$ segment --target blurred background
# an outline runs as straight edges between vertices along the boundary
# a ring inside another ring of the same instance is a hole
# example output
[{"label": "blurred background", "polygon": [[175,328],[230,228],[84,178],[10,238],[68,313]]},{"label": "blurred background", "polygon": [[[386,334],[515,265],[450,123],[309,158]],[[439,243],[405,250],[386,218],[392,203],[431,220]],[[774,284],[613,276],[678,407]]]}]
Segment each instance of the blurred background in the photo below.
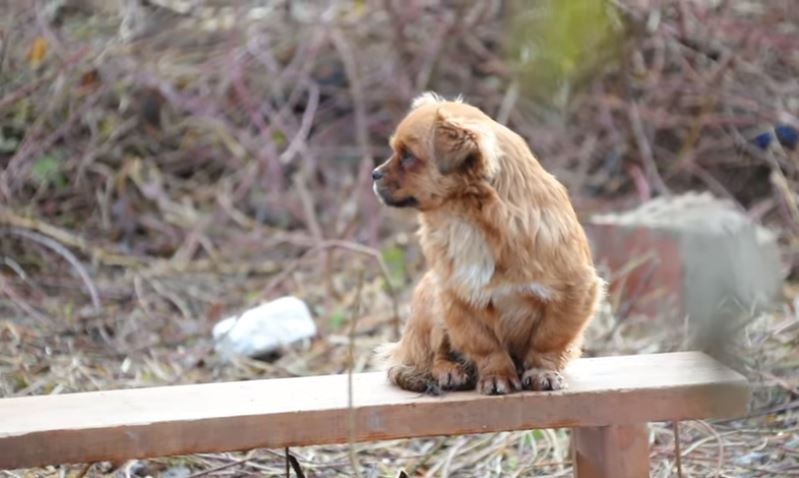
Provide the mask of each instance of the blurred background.
[{"label": "blurred background", "polygon": [[[370,170],[390,155],[386,139],[415,96],[426,90],[464,98],[524,137],[541,163],[566,185],[595,246],[597,262],[613,287],[589,333],[586,356],[680,350],[695,347],[711,350],[750,378],[756,390],[750,417],[732,422],[685,422],[681,429],[683,476],[786,476],[799,473],[799,205],[799,13],[794,0],[488,0],[477,2],[434,0],[251,1],[247,0],[0,0],[0,397],[372,370],[374,346],[395,338],[406,313],[409,294],[425,265],[415,238],[415,214],[381,207],[371,191]],[[394,476],[401,467],[414,476],[567,476],[571,471],[567,430],[548,430],[357,445],[362,476]],[[277,476],[283,472],[283,454],[262,449],[249,455],[215,454],[56,469],[0,471],[0,476],[68,476],[187,476],[231,464],[210,476]],[[302,300],[250,314],[271,321],[269,312],[311,322],[289,345],[239,353],[215,324],[286,295]],[[309,476],[353,476],[344,446],[292,449]],[[675,476],[674,435],[670,423],[652,426],[653,476]]]}]

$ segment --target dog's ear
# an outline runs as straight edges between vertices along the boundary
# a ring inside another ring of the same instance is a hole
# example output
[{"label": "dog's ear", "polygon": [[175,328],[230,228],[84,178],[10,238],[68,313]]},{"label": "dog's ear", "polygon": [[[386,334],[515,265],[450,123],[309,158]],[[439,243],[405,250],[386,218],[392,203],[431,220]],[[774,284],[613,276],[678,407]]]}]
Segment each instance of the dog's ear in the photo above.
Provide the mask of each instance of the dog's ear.
[{"label": "dog's ear", "polygon": [[438,169],[443,174],[449,174],[458,171],[476,167],[482,164],[487,174],[492,176],[496,168],[496,156],[493,137],[493,133],[476,125],[466,123],[452,116],[442,109],[438,109],[434,123],[433,151]]}]

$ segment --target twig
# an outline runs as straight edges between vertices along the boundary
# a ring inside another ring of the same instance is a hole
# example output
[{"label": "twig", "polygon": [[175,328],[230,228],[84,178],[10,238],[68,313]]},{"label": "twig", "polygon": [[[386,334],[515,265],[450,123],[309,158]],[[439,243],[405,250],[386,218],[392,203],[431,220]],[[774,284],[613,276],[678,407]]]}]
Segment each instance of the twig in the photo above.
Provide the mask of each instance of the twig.
[{"label": "twig", "polygon": [[85,285],[93,306],[96,312],[100,312],[102,307],[97,289],[88,272],[73,253],[58,242],[48,237],[38,233],[14,228],[0,228],[0,236],[8,234],[27,239],[39,244],[55,252],[64,258],[74,269]]},{"label": "twig", "polygon": [[[362,192],[369,191],[369,200],[361,200],[361,208],[371,220],[369,225],[373,236],[381,217],[377,214],[368,214],[375,211],[376,203],[373,199],[368,185],[370,180],[370,173],[374,166],[374,159],[370,137],[366,103],[362,81],[358,69],[354,54],[350,45],[342,31],[334,27],[331,31],[331,39],[342,60],[349,83],[349,88],[354,110],[354,122],[356,141],[361,151],[361,158],[355,183],[356,191]],[[340,210],[345,211],[346,207]]]},{"label": "twig", "polygon": [[45,122],[41,121],[27,132],[23,142],[8,162],[0,178],[3,182],[2,189],[10,191],[17,189],[23,178],[17,170],[22,168],[27,163],[29,158],[50,148],[54,143],[65,135],[79,118],[86,114],[103,97],[104,91],[96,91],[78,107],[48,135],[42,138],[38,137],[40,130],[45,130]]},{"label": "twig", "polygon": [[237,460],[212,468],[195,473],[188,476],[187,478],[198,478],[204,476],[223,470],[242,465],[247,463],[251,458],[252,451],[250,451],[245,458]]},{"label": "twig", "polygon": [[82,238],[60,228],[51,225],[38,219],[19,216],[8,208],[0,206],[0,224],[4,223],[18,228],[34,230],[42,234],[50,237],[59,242],[78,249],[109,265],[128,266],[142,265],[148,258],[137,258],[115,254],[98,247],[91,246]]},{"label": "twig", "polygon": [[628,113],[633,133],[635,139],[639,150],[644,168],[647,173],[648,179],[653,183],[656,190],[659,194],[669,196],[670,192],[658,172],[656,164],[649,141],[644,130],[637,104],[633,102],[629,105]]},{"label": "twig", "polygon": [[716,466],[716,476],[720,476],[724,460],[724,448],[725,450],[724,441],[722,435],[718,433],[712,425],[703,420],[696,420],[696,422],[706,429],[715,439],[718,446],[718,452]]},{"label": "twig", "polygon": [[308,102],[302,117],[299,129],[287,147],[280,156],[280,161],[284,163],[289,163],[299,151],[306,148],[306,142],[312,126],[319,103],[319,89],[317,85],[311,83],[308,88]]},{"label": "twig", "polygon": [[496,121],[503,125],[507,125],[508,120],[513,109],[519,97],[519,84],[516,80],[512,81],[503,98],[496,116]]},{"label": "twig", "polygon": [[400,319],[398,301],[395,289],[391,284],[391,279],[389,269],[383,258],[381,253],[377,250],[360,244],[339,240],[329,240],[322,243],[321,247],[334,247],[341,248],[372,257],[377,262],[384,280],[386,289],[392,302],[393,314],[393,329],[394,338],[398,338],[400,334]]},{"label": "twig", "polygon": [[350,90],[354,108],[354,123],[357,143],[361,149],[362,157],[362,161],[372,163],[372,149],[369,138],[367,115],[362,83],[357,67],[354,55],[349,43],[342,32],[335,28],[331,30],[331,38],[343,62],[347,76],[349,80]]},{"label": "twig", "polygon": [[81,49],[72,55],[56,70],[47,73],[33,81],[27,83],[16,90],[9,93],[0,98],[0,112],[6,108],[21,99],[30,95],[38,88],[52,81],[80,61],[87,52],[86,49]]},{"label": "twig", "polygon": [[153,276],[167,273],[188,272],[213,272],[221,274],[273,274],[280,269],[276,263],[269,261],[254,263],[233,263],[203,259],[195,259],[189,262],[178,262],[145,256],[129,256],[115,253],[91,244],[81,237],[37,219],[23,217],[0,205],[0,224],[6,224],[22,229],[29,229],[40,233],[68,246],[75,248],[106,265],[138,269],[143,276]]},{"label": "twig", "polygon": [[359,478],[361,475],[355,452],[356,420],[356,411],[354,407],[354,401],[353,378],[355,362],[355,333],[357,324],[357,320],[361,312],[361,297],[364,279],[364,272],[362,268],[358,272],[358,283],[353,314],[350,322],[348,354],[348,370],[347,374],[349,421],[349,458],[355,476]]},{"label": "twig", "polygon": [[675,444],[675,464],[678,478],[683,478],[682,467],[682,461],[681,450],[679,421],[673,421],[673,428]]},{"label": "twig", "polygon": [[[5,23],[0,30],[0,75],[2,75],[4,70],[5,62],[6,57],[8,49],[8,45],[10,42],[9,36],[10,26],[14,20],[13,15],[7,15]],[[4,88],[0,84],[0,93],[4,93]]]},{"label": "twig", "polygon": [[88,472],[93,465],[95,463],[86,463],[81,469],[76,476],[76,478],[83,478]]},{"label": "twig", "polygon": [[[302,469],[298,460],[289,452],[288,446],[286,449],[287,467],[289,463],[295,474],[299,478],[305,478],[305,475]],[[287,478],[289,475],[287,470]]]},{"label": "twig", "polygon": [[1,274],[0,277],[0,290],[18,307],[35,319],[43,323],[47,323],[49,320],[47,316],[40,312],[35,308],[24,300],[21,296],[17,294],[15,290]]},{"label": "twig", "polygon": [[381,254],[378,250],[364,245],[349,241],[341,240],[326,240],[318,244],[310,244],[306,241],[293,240],[300,245],[311,246],[299,259],[287,266],[278,274],[273,279],[264,289],[262,295],[267,296],[287,277],[299,267],[300,262],[316,252],[332,248],[337,248],[371,257],[377,263],[380,272],[384,280],[386,290],[392,303],[392,310],[393,314],[392,321],[393,334],[395,339],[399,337],[400,333],[400,322],[399,305],[396,291],[391,283],[390,271]]},{"label": "twig", "polygon": [[[307,167],[302,165],[299,172],[294,176],[294,187],[300,200],[302,206],[306,224],[318,246],[324,241],[322,228],[317,217],[316,210],[313,198],[307,186]],[[330,253],[325,253],[320,258],[320,271],[322,272],[328,294],[334,294],[330,266]]]}]

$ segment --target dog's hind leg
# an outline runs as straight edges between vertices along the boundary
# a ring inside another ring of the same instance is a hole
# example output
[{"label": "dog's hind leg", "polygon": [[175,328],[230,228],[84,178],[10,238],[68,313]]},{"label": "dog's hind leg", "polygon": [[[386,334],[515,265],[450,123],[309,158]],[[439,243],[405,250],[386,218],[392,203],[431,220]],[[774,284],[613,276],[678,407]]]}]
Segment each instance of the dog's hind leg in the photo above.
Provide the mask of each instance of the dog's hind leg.
[{"label": "dog's hind leg", "polygon": [[426,370],[420,369],[410,365],[396,365],[389,368],[388,373],[388,377],[391,383],[405,390],[432,395],[440,395],[441,389],[431,373]]},{"label": "dog's hind leg", "polygon": [[522,378],[524,388],[535,390],[559,390],[568,386],[561,373],[568,363],[580,356],[584,329],[596,310],[598,303],[604,292],[604,283],[599,279],[592,278],[579,285],[572,286],[562,291],[558,300],[548,303],[541,321],[538,325],[531,339],[527,353],[524,359],[524,371]]},{"label": "dog's hind leg", "polygon": [[[445,366],[446,362],[441,360],[447,353],[448,343],[444,344],[445,334],[442,322],[435,320],[436,302],[436,287],[434,277],[429,272],[422,279],[415,289],[409,318],[399,342],[381,346],[379,352],[388,371],[388,377],[391,383],[406,390],[422,393],[438,394],[441,388],[439,384],[448,385],[448,381],[439,379],[446,374]],[[454,382],[462,381],[460,377],[455,377]]]}]

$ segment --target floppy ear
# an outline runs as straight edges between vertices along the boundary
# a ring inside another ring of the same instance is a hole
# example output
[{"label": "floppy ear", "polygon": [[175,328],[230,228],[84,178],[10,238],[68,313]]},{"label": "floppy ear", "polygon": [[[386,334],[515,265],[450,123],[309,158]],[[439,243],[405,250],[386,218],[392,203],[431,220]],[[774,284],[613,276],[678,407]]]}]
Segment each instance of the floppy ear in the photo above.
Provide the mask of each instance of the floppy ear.
[{"label": "floppy ear", "polygon": [[492,176],[496,168],[496,154],[494,150],[493,132],[487,131],[479,126],[467,124],[439,109],[434,122],[433,151],[439,171],[443,174],[449,174],[456,171],[475,167],[482,162],[488,176]]}]

